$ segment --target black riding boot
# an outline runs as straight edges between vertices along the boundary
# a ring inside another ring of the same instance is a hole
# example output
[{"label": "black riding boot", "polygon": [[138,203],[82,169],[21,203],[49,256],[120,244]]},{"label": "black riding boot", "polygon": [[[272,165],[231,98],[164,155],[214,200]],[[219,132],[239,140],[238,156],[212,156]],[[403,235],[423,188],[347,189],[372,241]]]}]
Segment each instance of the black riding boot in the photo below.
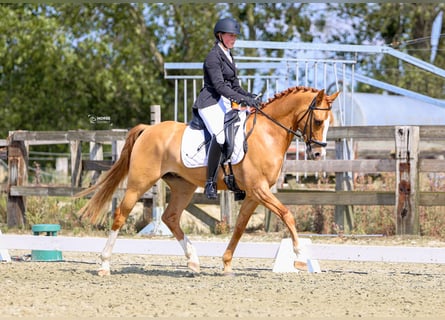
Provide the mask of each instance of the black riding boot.
[{"label": "black riding boot", "polygon": [[208,152],[207,176],[207,181],[205,187],[205,193],[208,199],[217,199],[217,184],[216,184],[218,169],[220,164],[222,149],[222,145],[218,144],[216,139],[214,136],[210,142],[210,146]]}]

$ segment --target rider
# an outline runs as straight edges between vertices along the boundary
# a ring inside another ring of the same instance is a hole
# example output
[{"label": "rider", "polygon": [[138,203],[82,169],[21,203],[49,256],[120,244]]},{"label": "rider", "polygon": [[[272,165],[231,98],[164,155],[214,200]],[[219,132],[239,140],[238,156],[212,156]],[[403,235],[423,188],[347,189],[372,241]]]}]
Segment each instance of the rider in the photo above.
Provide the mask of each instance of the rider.
[{"label": "rider", "polygon": [[218,20],[214,28],[215,44],[207,56],[204,62],[204,85],[199,94],[194,104],[193,108],[199,109],[198,111],[212,137],[208,151],[207,181],[205,187],[205,193],[209,199],[217,199],[217,188],[216,183],[222,148],[226,139],[224,131],[224,121],[225,113],[231,110],[232,103],[243,103],[249,106],[259,107],[260,102],[256,99],[256,95],[246,92],[240,85],[234,60],[230,50],[233,48],[238,35],[240,34],[240,25],[234,18],[226,18]]}]

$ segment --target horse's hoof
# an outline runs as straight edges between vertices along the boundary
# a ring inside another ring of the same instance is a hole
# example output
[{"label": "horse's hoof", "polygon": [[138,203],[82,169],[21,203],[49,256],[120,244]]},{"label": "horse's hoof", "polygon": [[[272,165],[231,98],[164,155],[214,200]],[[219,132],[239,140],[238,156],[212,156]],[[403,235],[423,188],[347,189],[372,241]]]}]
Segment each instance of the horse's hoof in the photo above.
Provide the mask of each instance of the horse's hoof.
[{"label": "horse's hoof", "polygon": [[103,269],[99,269],[101,270],[98,270],[98,275],[102,277],[105,276],[110,276],[111,272],[110,274],[110,270]]},{"label": "horse's hoof", "polygon": [[224,277],[235,277],[235,272],[231,271],[224,271],[223,274]]},{"label": "horse's hoof", "polygon": [[306,262],[298,261],[294,261],[294,268],[295,268],[301,271],[308,271],[308,267]]},{"label": "horse's hoof", "polygon": [[190,270],[195,273],[200,273],[200,267],[199,263],[193,262],[188,262],[187,265]]}]

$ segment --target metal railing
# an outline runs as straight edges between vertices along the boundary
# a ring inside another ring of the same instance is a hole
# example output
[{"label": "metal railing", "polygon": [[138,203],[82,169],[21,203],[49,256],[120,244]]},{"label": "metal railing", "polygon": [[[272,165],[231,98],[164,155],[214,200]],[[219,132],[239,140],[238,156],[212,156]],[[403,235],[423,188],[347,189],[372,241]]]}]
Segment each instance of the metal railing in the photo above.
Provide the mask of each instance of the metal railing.
[{"label": "metal railing", "polygon": [[[333,88],[337,91],[340,90],[345,91],[352,87],[355,60],[317,59],[306,59],[282,59],[274,63],[272,59],[260,60],[257,62],[238,62],[237,66],[241,83],[246,90],[250,92],[257,92],[262,91],[265,99],[271,98],[276,93],[294,86],[305,86],[317,88]],[[171,79],[175,81],[174,120],[188,122],[188,117],[191,113],[192,104],[196,99],[198,93],[202,86],[203,77],[202,74],[202,63],[182,63],[164,63],[165,79]],[[256,60],[256,57],[235,57],[236,61]],[[246,73],[250,70],[256,70],[255,74],[251,75]],[[345,100],[339,104],[341,109],[344,109]]]}]

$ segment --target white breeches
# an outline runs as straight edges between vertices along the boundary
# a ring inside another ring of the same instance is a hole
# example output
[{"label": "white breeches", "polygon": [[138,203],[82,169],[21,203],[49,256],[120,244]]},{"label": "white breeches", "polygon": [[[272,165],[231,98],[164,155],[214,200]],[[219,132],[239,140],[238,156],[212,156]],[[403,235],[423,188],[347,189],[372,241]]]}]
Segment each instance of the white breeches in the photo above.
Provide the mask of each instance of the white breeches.
[{"label": "white breeches", "polygon": [[224,97],[221,97],[217,104],[205,108],[197,109],[206,126],[210,133],[215,135],[218,143],[223,145],[225,141],[224,126],[224,118],[226,113],[231,110],[231,104],[229,100]]}]

